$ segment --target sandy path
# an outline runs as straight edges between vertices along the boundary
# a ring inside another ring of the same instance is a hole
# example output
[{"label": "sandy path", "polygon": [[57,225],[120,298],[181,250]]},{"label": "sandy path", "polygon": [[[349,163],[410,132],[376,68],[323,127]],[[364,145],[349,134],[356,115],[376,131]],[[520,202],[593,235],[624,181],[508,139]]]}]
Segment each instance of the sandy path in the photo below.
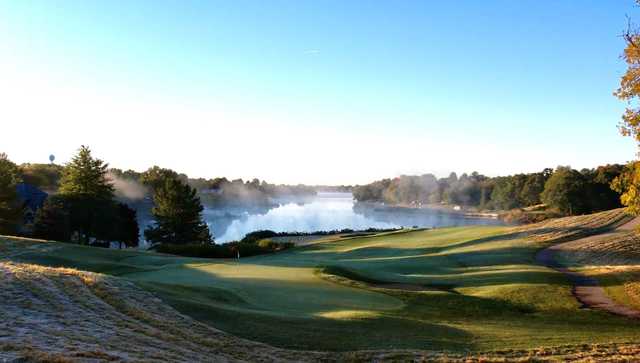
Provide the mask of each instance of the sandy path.
[{"label": "sandy path", "polygon": [[604,289],[598,284],[597,280],[580,273],[572,271],[563,266],[556,260],[555,255],[560,252],[574,249],[578,246],[591,243],[598,240],[611,237],[618,233],[623,232],[630,231],[640,225],[640,216],[624,224],[609,232],[554,245],[539,252],[536,256],[537,262],[565,274],[569,278],[573,285],[572,294],[587,308],[591,308],[603,310],[613,314],[620,315],[631,318],[640,319],[640,311],[613,301],[606,293]]}]

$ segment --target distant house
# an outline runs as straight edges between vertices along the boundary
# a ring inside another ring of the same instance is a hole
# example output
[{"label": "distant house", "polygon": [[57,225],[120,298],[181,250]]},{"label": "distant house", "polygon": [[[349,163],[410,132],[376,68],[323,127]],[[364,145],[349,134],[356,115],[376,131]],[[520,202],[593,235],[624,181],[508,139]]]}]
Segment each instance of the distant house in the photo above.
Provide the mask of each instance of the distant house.
[{"label": "distant house", "polygon": [[19,183],[16,187],[18,197],[19,201],[24,209],[23,229],[33,223],[37,210],[41,208],[48,196],[47,193],[28,183]]}]

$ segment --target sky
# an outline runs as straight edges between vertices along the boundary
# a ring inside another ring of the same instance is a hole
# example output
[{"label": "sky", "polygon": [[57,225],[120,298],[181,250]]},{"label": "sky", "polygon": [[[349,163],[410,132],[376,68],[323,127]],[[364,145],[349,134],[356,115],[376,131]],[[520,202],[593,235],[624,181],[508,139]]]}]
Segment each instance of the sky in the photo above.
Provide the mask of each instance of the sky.
[{"label": "sky", "polygon": [[356,184],[404,174],[480,172],[492,176],[535,171],[564,164],[579,169],[629,161],[637,155],[633,140],[620,136],[616,126],[626,105],[612,95],[626,66],[619,56],[625,45],[620,35],[627,25],[627,16],[640,22],[640,10],[631,0],[543,1],[294,0],[166,1],[11,1],[0,1],[0,150],[16,162],[46,162],[53,153],[57,163],[66,163],[81,145],[89,145],[96,156],[121,169],[143,170],[155,164],[196,177],[258,178],[277,183]]}]

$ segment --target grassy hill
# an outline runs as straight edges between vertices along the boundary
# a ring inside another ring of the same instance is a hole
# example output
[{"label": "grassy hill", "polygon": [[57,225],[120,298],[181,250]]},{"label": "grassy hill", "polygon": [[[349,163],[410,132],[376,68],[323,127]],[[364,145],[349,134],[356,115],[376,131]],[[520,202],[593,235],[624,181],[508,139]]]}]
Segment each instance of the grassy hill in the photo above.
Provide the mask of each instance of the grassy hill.
[{"label": "grassy hill", "polygon": [[[640,329],[626,319],[600,312],[582,309],[571,294],[571,287],[562,274],[535,264],[535,253],[551,243],[601,231],[624,220],[624,212],[617,210],[593,215],[555,220],[526,227],[465,227],[428,230],[410,230],[359,237],[328,237],[286,252],[231,261],[184,258],[147,252],[107,250],[60,243],[6,238],[0,238],[0,255],[4,261],[71,268],[121,277],[152,293],[180,312],[210,326],[240,337],[282,348],[326,351],[381,350],[396,349],[446,351],[454,355],[498,350],[528,355],[534,348],[602,344],[637,342],[640,338]],[[580,349],[568,348],[563,352],[573,354]],[[161,303],[150,299],[148,308]],[[627,346],[618,344],[614,350]]]}]

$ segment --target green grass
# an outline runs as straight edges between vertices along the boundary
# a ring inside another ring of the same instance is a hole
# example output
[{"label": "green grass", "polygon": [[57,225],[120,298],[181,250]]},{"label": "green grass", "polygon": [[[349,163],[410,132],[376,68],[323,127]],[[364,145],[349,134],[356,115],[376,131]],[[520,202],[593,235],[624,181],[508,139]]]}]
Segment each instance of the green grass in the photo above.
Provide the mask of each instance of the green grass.
[{"label": "green grass", "polygon": [[[23,261],[54,266],[64,266],[117,275],[134,281],[140,286],[153,292],[181,312],[235,335],[283,347],[300,349],[333,350],[406,348],[446,350],[459,352],[504,349],[522,349],[558,345],[638,341],[640,330],[626,319],[579,308],[563,275],[535,263],[535,254],[543,245],[507,227],[489,227],[476,226],[415,231],[405,231],[350,238],[329,237],[309,246],[270,255],[258,256],[235,261],[186,258],[144,252],[108,250],[56,243],[57,248],[43,251],[37,248],[13,257]],[[337,283],[323,278],[322,270],[365,282],[390,282],[447,288],[417,292],[387,290]],[[5,240],[5,244],[38,244]]]}]

